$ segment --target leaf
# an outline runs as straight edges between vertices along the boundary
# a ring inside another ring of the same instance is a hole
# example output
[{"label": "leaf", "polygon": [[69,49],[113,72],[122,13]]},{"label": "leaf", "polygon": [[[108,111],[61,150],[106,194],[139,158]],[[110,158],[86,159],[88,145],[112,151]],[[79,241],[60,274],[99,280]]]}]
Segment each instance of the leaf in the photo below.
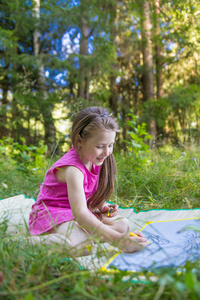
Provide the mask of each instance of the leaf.
[{"label": "leaf", "polygon": [[25,139],[23,137],[19,137],[19,139],[23,142],[21,143],[25,144]]},{"label": "leaf", "polygon": [[33,294],[31,293],[27,294],[24,298],[24,300],[34,300]]}]

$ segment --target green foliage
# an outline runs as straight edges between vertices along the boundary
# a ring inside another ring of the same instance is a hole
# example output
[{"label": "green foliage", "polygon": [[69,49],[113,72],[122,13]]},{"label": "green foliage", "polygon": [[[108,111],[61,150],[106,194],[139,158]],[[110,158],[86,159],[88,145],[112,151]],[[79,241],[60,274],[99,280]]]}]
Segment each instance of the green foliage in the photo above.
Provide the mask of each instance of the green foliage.
[{"label": "green foliage", "polygon": [[126,142],[128,146],[128,151],[132,154],[134,153],[137,157],[140,153],[149,152],[149,146],[144,142],[147,141],[148,141],[152,139],[152,136],[146,132],[146,125],[145,123],[139,124],[137,124],[138,117],[135,115],[134,116],[133,112],[126,115],[130,118],[129,119],[126,123],[127,125],[131,130],[128,131],[129,137],[130,135],[130,140],[126,140]]},{"label": "green foliage", "polygon": [[128,121],[127,119],[126,124],[129,130],[128,131],[128,139],[124,141],[127,147],[128,153],[130,157],[131,155],[134,159],[134,163],[135,167],[140,168],[148,161],[148,158],[144,157],[143,153],[148,153],[149,151],[149,145],[148,141],[152,139],[151,135],[147,133],[146,129],[146,125],[145,123],[139,124],[137,124],[138,117],[132,113],[134,112],[132,110],[131,112],[127,114]]},{"label": "green foliage", "polygon": [[196,148],[190,148],[183,152],[178,148],[168,147],[152,151],[149,153],[143,154],[143,160],[148,159],[147,163],[142,165],[142,168],[135,167],[135,161],[134,157],[121,155],[115,155],[118,168],[118,179],[117,198],[121,206],[133,206],[136,210],[159,209],[183,209],[199,207],[199,201],[200,193],[197,187],[198,185],[200,173],[200,155]]},{"label": "green foliage", "polygon": [[[37,18],[34,10],[36,3],[32,3],[14,0],[10,2],[3,0],[1,4],[0,32],[1,40],[1,71],[0,84],[2,96],[0,100],[0,136],[10,136],[19,142],[19,136],[23,136],[28,141],[38,141],[45,138],[52,127],[57,120],[50,117],[55,105],[61,102],[66,106],[73,105],[78,102],[80,82],[86,84],[85,89],[90,94],[84,96],[89,102],[104,106],[109,106],[114,111],[115,115],[126,112],[130,107],[135,109],[135,113],[139,112],[142,117],[139,121],[140,124],[144,122],[148,132],[150,128],[150,120],[154,119],[159,133],[165,134],[165,127],[168,117],[173,117],[177,125],[185,120],[194,120],[199,114],[199,101],[193,101],[193,88],[198,89],[199,83],[199,18],[199,10],[200,6],[198,1],[161,1],[157,13],[152,3],[148,12],[152,26],[151,37],[153,53],[153,61],[156,71],[154,75],[154,84],[159,76],[160,80],[160,93],[154,88],[154,94],[162,94],[163,98],[156,101],[152,99],[144,103],[142,100],[144,91],[144,66],[143,55],[147,50],[147,43],[141,44],[140,38],[143,34],[141,8],[145,2],[137,2],[129,1],[124,5],[117,1],[110,0],[106,1],[86,0],[77,5],[73,2],[54,1],[40,1],[40,13]],[[37,41],[40,50],[37,56],[34,52],[34,41],[33,36],[36,29],[40,37]],[[43,71],[43,84],[39,84],[37,68],[38,63]],[[87,32],[84,42],[85,46],[80,45],[81,32]],[[47,96],[43,102],[42,90],[46,91]],[[183,90],[175,91],[177,86],[183,86]],[[48,107],[49,116],[43,107]],[[189,134],[186,129],[181,135]],[[190,83],[192,88],[184,89]],[[84,66],[83,75],[80,61]],[[49,138],[48,147],[52,144]],[[198,123],[194,130],[198,131]],[[170,110],[174,115],[167,114]],[[176,129],[169,127],[172,131]]]},{"label": "green foliage", "polygon": [[141,120],[145,120],[149,125],[152,119],[156,121],[156,124],[159,129],[165,129],[166,120],[169,115],[170,109],[169,101],[167,99],[163,98],[160,98],[155,101],[154,99],[150,99],[146,102],[143,105],[143,113],[141,119]]},{"label": "green foliage", "polygon": [[168,95],[167,100],[169,104],[169,109],[168,126],[176,138],[178,140],[184,142],[188,142],[195,141],[197,144],[199,141],[199,132],[198,132],[200,113],[200,88],[196,85],[192,84],[190,85],[182,86],[178,86],[174,87]]},{"label": "green foliage", "polygon": [[8,164],[14,165],[18,171],[19,170],[20,170],[27,173],[27,172],[31,171],[42,172],[41,170],[46,166],[45,158],[45,154],[47,150],[47,146],[46,146],[41,143],[38,147],[36,146],[30,145],[32,146],[27,146],[25,142],[25,139],[21,138],[20,139],[22,143],[22,144],[17,143],[19,142],[14,142],[13,139],[9,138],[3,138],[0,142],[0,164],[3,164],[3,159],[7,158],[6,159]]},{"label": "green foliage", "polygon": [[168,96],[169,101],[172,112],[175,117],[178,117],[178,121],[183,125],[187,125],[188,121],[190,123],[195,120],[196,115],[197,116],[199,117],[199,111],[198,112],[198,116],[195,112],[195,106],[199,110],[200,94],[200,89],[198,86],[194,85],[189,85],[187,86],[180,86],[174,87]]}]

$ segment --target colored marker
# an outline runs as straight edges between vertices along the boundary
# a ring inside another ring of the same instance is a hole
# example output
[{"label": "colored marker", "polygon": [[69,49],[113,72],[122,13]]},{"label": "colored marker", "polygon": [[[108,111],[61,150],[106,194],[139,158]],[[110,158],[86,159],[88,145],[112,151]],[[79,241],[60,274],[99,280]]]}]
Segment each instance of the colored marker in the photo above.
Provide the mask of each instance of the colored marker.
[{"label": "colored marker", "polygon": [[114,208],[112,206],[109,211],[107,213],[107,217],[109,217],[112,212]]},{"label": "colored marker", "polygon": [[[130,236],[139,237],[138,235],[132,232],[129,233]],[[147,241],[148,245],[149,244],[151,243]]]}]

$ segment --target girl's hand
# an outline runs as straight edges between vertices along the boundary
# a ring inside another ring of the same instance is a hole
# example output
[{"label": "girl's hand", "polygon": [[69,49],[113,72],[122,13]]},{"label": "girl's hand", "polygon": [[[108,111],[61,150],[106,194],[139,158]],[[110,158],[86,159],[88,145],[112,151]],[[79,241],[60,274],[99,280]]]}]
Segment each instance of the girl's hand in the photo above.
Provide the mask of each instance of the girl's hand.
[{"label": "girl's hand", "polygon": [[133,233],[139,236],[134,237],[127,234],[124,236],[123,237],[119,243],[118,248],[124,252],[129,253],[135,252],[141,250],[148,245],[147,239],[141,234],[142,233],[138,231]]},{"label": "girl's hand", "polygon": [[118,212],[118,205],[113,204],[109,204],[105,203],[101,208],[100,211],[102,214],[106,214],[106,217],[111,208],[113,208],[112,212],[110,213],[108,217],[111,218],[117,216]]}]

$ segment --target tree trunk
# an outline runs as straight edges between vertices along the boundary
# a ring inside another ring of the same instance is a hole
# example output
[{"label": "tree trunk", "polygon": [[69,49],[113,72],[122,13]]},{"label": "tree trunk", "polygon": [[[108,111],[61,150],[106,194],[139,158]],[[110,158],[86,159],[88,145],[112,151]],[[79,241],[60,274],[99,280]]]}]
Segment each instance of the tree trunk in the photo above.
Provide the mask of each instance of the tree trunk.
[{"label": "tree trunk", "polygon": [[[109,105],[115,116],[117,116],[118,109],[118,105],[119,95],[118,88],[116,82],[116,75],[115,75],[117,68],[118,70],[118,65],[117,60],[115,64],[114,62],[111,66],[111,67],[113,70],[113,74],[114,75],[110,76],[110,88],[111,94],[109,98]],[[117,33],[115,25],[115,23],[117,20],[117,13],[116,2],[112,2],[109,6],[110,12],[110,28],[111,36],[110,34],[111,41],[114,45],[116,37]]]},{"label": "tree trunk", "polygon": [[155,14],[154,12],[155,18],[154,31],[156,39],[155,52],[156,73],[156,94],[158,100],[163,94],[163,88],[162,69],[162,63],[161,54],[160,39],[160,30],[159,23],[160,5],[159,0],[154,0],[155,8]]},{"label": "tree trunk", "polygon": [[9,85],[8,81],[8,77],[9,76],[5,75],[2,84],[3,95],[2,100],[0,105],[1,109],[0,114],[0,138],[8,136],[7,135],[8,131],[6,127],[7,121],[7,110],[8,100],[7,96],[8,96]]},{"label": "tree trunk", "polygon": [[86,9],[82,3],[81,4],[82,13],[81,18],[81,26],[80,31],[81,29],[80,48],[79,68],[79,78],[78,93],[78,97],[89,100],[89,76],[88,72],[89,72],[87,64],[88,48],[88,47],[89,27],[88,27],[86,15]]},{"label": "tree trunk", "polygon": [[48,101],[48,91],[46,83],[46,79],[44,73],[44,66],[42,61],[40,57],[39,58],[40,48],[40,37],[41,35],[39,29],[38,31],[40,16],[40,0],[35,0],[35,4],[36,4],[34,9],[35,17],[37,18],[38,22],[36,22],[36,27],[33,34],[34,52],[34,54],[37,58],[37,80],[38,88],[41,99],[41,110],[43,117],[44,122],[45,138],[45,144],[47,144],[48,148],[48,152],[50,155],[53,151],[56,145],[56,130],[54,125],[54,121],[52,115],[52,111],[53,107],[52,106]]},{"label": "tree trunk", "polygon": [[[149,1],[147,0],[143,0],[142,13],[142,43],[143,65],[143,80],[142,78],[143,86],[143,101],[147,101],[154,98],[154,89],[153,68],[153,56],[152,49],[151,32],[150,11]],[[150,132],[153,137],[154,141],[155,141],[157,133],[155,120],[152,118],[150,122]]]},{"label": "tree trunk", "polygon": [[142,39],[142,43],[143,63],[143,70],[144,68],[143,77],[143,97],[144,101],[146,101],[151,98],[154,98],[154,92],[153,71],[153,56],[152,51],[151,30],[151,26],[149,12],[149,2],[148,0],[144,0],[143,3],[143,24]]},{"label": "tree trunk", "polygon": [[109,106],[113,112],[115,116],[117,116],[118,108],[118,103],[119,95],[116,82],[116,76],[111,76],[110,79],[110,86],[111,94],[109,98]]}]

